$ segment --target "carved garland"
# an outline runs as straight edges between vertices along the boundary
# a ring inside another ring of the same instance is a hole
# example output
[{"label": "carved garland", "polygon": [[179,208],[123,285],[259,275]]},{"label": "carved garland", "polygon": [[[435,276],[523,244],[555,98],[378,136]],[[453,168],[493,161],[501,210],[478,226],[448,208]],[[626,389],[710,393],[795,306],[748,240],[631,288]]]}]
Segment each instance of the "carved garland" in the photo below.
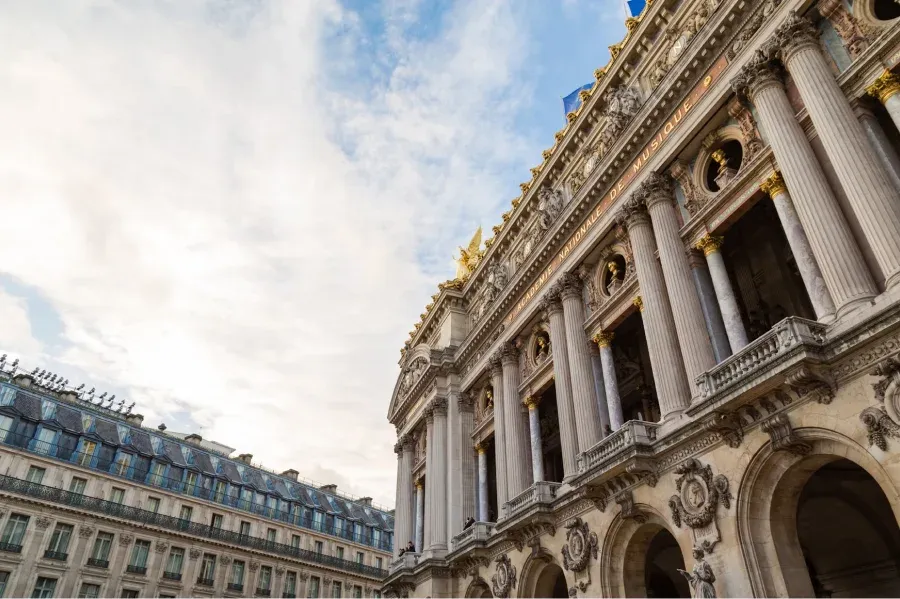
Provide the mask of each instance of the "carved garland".
[{"label": "carved garland", "polygon": [[598,539],[596,533],[590,531],[588,524],[578,516],[565,524],[566,532],[566,544],[562,547],[563,565],[565,570],[570,570],[577,573],[585,570],[591,557],[597,560],[598,550]]},{"label": "carved garland", "polygon": [[510,591],[516,587],[516,568],[512,565],[508,555],[502,554],[496,558],[497,567],[495,573],[492,577],[492,590],[495,597],[505,598],[509,597]]},{"label": "carved garland", "polygon": [[701,464],[696,458],[690,458],[675,468],[674,472],[680,475],[676,480],[677,494],[672,496],[669,501],[669,506],[672,511],[672,518],[677,527],[681,527],[682,521],[692,528],[700,528],[710,525],[720,502],[729,510],[732,497],[727,478],[721,474],[714,477],[710,466]]}]

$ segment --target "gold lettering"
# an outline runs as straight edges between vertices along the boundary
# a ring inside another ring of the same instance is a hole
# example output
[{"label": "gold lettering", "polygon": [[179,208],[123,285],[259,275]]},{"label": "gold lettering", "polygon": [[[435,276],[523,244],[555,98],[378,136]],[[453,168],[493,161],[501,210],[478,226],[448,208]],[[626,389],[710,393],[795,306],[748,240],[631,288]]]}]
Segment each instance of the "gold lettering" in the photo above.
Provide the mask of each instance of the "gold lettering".
[{"label": "gold lettering", "polygon": [[674,128],[674,126],[671,122],[667,122],[664,128],[664,134],[667,136],[671,133]]}]

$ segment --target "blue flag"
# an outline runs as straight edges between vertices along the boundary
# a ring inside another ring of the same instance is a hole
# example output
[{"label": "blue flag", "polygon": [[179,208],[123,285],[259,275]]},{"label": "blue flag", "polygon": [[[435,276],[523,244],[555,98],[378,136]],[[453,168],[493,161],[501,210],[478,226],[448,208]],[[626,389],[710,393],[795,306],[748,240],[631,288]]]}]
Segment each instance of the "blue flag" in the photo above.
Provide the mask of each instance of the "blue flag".
[{"label": "blue flag", "polygon": [[641,14],[644,9],[646,4],[646,0],[627,0],[627,4],[629,12],[631,17],[636,17]]},{"label": "blue flag", "polygon": [[592,89],[593,83],[589,83],[577,89],[562,99],[563,100],[564,114],[567,115],[571,112],[577,110],[581,104],[581,100],[579,97],[579,93],[584,90]]}]

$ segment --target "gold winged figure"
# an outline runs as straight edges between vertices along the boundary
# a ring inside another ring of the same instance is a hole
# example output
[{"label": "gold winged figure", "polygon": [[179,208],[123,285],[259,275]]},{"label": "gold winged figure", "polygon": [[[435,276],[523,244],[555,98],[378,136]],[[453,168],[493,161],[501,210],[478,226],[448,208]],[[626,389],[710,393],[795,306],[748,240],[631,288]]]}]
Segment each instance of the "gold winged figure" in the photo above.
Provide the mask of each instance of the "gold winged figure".
[{"label": "gold winged figure", "polygon": [[482,240],[482,228],[479,226],[469,243],[467,248],[460,247],[460,257],[455,260],[457,267],[456,279],[465,280],[472,274],[477,266],[483,254],[480,248]]}]

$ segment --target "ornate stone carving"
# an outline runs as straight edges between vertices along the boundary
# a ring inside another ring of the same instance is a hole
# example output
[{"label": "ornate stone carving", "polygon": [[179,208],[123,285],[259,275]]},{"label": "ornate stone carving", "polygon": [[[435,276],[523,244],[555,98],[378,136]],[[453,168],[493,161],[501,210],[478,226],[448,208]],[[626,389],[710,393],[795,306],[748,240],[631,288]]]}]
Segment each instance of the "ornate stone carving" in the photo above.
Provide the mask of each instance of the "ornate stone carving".
[{"label": "ornate stone carving", "polygon": [[495,573],[492,577],[492,590],[495,597],[504,598],[508,598],[511,590],[516,588],[516,568],[512,565],[508,555],[503,554],[494,559],[497,565]]},{"label": "ornate stone carving", "polygon": [[695,562],[691,572],[687,572],[678,568],[678,570],[687,580],[691,590],[691,594],[693,598],[704,598],[713,599],[717,597],[714,585],[716,578],[711,568],[704,558],[704,551],[694,547],[693,554]]},{"label": "ornate stone carving", "polygon": [[305,583],[308,579],[309,577],[309,573],[305,571],[300,571],[298,575],[300,581]]},{"label": "ornate stone carving", "polygon": [[275,566],[274,571],[276,577],[278,577],[282,576],[285,572],[285,567],[279,564]]},{"label": "ornate stone carving", "polygon": [[261,563],[255,560],[251,560],[249,564],[249,570],[252,572],[256,572],[259,568]]},{"label": "ornate stone carving", "polygon": [[739,417],[733,413],[712,412],[705,422],[705,427],[707,430],[719,433],[728,446],[735,449],[740,447],[744,437],[743,430]]},{"label": "ornate stone carving", "polygon": [[817,5],[819,12],[829,20],[837,33],[846,46],[852,58],[856,58],[870,45],[862,28],[855,18],[844,8],[842,0],[819,0]]},{"label": "ornate stone carving", "polygon": [[882,405],[878,407],[867,407],[860,415],[860,419],[866,428],[869,444],[874,445],[883,451],[887,450],[888,446],[887,441],[888,437],[900,438],[900,382],[900,357],[892,356],[877,364],[869,374],[879,379],[873,385],[876,400]]},{"label": "ornate stone carving", "polygon": [[566,543],[562,549],[563,563],[564,569],[579,573],[587,569],[590,558],[597,559],[598,553],[598,539],[596,533],[590,531],[589,525],[578,516],[565,524],[566,531]]},{"label": "ornate stone carving", "polygon": [[401,381],[399,389],[399,395],[403,396],[407,395],[414,385],[422,376],[429,364],[428,360],[423,357],[419,357],[410,365],[406,368],[401,376]]},{"label": "ornate stone carving", "polygon": [[95,528],[91,526],[87,525],[82,525],[79,529],[78,533],[80,538],[90,538],[95,533]]},{"label": "ornate stone carving", "polygon": [[754,94],[768,85],[783,85],[784,77],[784,70],[778,62],[770,58],[761,50],[757,50],[753,56],[732,81],[732,88],[740,99],[752,101]]},{"label": "ornate stone carving", "polygon": [[200,558],[202,554],[202,550],[198,548],[191,548],[189,552],[189,556],[190,560],[196,560]]},{"label": "ornate stone carving", "polygon": [[659,478],[656,467],[652,460],[638,459],[638,460],[626,466],[626,472],[633,475],[644,482],[653,489],[657,485]]},{"label": "ornate stone carving", "polygon": [[793,388],[801,399],[809,397],[820,404],[827,405],[831,403],[835,396],[836,390],[836,384],[831,376],[827,374],[824,370],[807,366],[802,366],[786,375],[786,383]]},{"label": "ornate stone carving", "polygon": [[233,560],[233,558],[229,555],[225,554],[220,557],[221,564],[225,567],[226,567],[230,566]]},{"label": "ornate stone carving", "polygon": [[867,432],[867,439],[870,446],[873,445],[884,451],[888,450],[887,437],[900,438],[900,427],[890,419],[886,413],[881,409],[870,406],[864,409],[860,415],[860,419],[866,428]]},{"label": "ornate stone carving", "polygon": [[676,160],[669,169],[669,174],[680,186],[684,195],[685,201],[684,207],[692,217],[695,214],[704,206],[708,203],[709,197],[706,193],[694,186],[691,180],[689,164],[682,160]]},{"label": "ornate stone carving", "polygon": [[818,48],[818,42],[819,38],[817,29],[810,19],[799,15],[794,9],[788,13],[788,18],[780,25],[766,45],[765,50],[770,57],[777,57],[783,60],[787,59],[796,52],[804,47],[812,45]]},{"label": "ornate stone carving", "polygon": [[120,534],[118,540],[119,544],[123,546],[127,546],[131,544],[133,540],[133,535],[127,534]]},{"label": "ornate stone carving", "polygon": [[446,416],[447,412],[448,405],[448,401],[446,397],[437,396],[432,402],[431,407],[435,415],[441,415]]},{"label": "ornate stone carving", "polygon": [[538,204],[537,209],[539,217],[539,227],[542,232],[549,229],[562,211],[563,205],[562,194],[558,191],[545,186],[541,188],[538,194]]},{"label": "ornate stone carving", "polygon": [[627,228],[643,222],[649,222],[649,214],[647,213],[646,206],[641,197],[636,192],[624,202],[615,218],[619,224]]},{"label": "ornate stone carving", "polygon": [[726,56],[729,61],[733,60],[744,48],[760,28],[761,26],[783,2],[783,0],[767,0],[763,5],[762,9],[753,14],[733,41],[731,47],[726,52]]},{"label": "ornate stone carving", "polygon": [[156,541],[154,548],[156,552],[161,554],[166,552],[169,548],[169,544],[164,541]]},{"label": "ornate stone carving", "polygon": [[45,516],[40,516],[36,518],[35,523],[38,530],[45,530],[52,524],[53,520],[51,517]]},{"label": "ornate stone carving", "polygon": [[666,174],[651,172],[647,177],[634,191],[633,197],[637,197],[649,208],[655,204],[662,201],[674,202],[673,181],[672,177]]},{"label": "ornate stone carving", "polygon": [[634,519],[637,523],[642,523],[646,522],[646,516],[638,510],[635,504],[632,492],[629,490],[618,493],[614,498],[620,507],[620,516],[624,519]]},{"label": "ornate stone carving", "polygon": [[686,524],[691,530],[695,546],[709,554],[721,538],[715,518],[719,504],[730,510],[731,498],[728,479],[722,474],[714,476],[709,465],[703,465],[695,458],[689,458],[675,468],[674,472],[679,475],[675,480],[677,493],[668,500],[673,522],[680,528],[682,523]]},{"label": "ornate stone carving", "polygon": [[795,455],[802,456],[806,455],[811,451],[811,447],[808,443],[801,440],[794,434],[791,424],[787,416],[783,413],[776,413],[760,423],[763,431],[769,434],[773,447],[773,451],[787,451]]}]

